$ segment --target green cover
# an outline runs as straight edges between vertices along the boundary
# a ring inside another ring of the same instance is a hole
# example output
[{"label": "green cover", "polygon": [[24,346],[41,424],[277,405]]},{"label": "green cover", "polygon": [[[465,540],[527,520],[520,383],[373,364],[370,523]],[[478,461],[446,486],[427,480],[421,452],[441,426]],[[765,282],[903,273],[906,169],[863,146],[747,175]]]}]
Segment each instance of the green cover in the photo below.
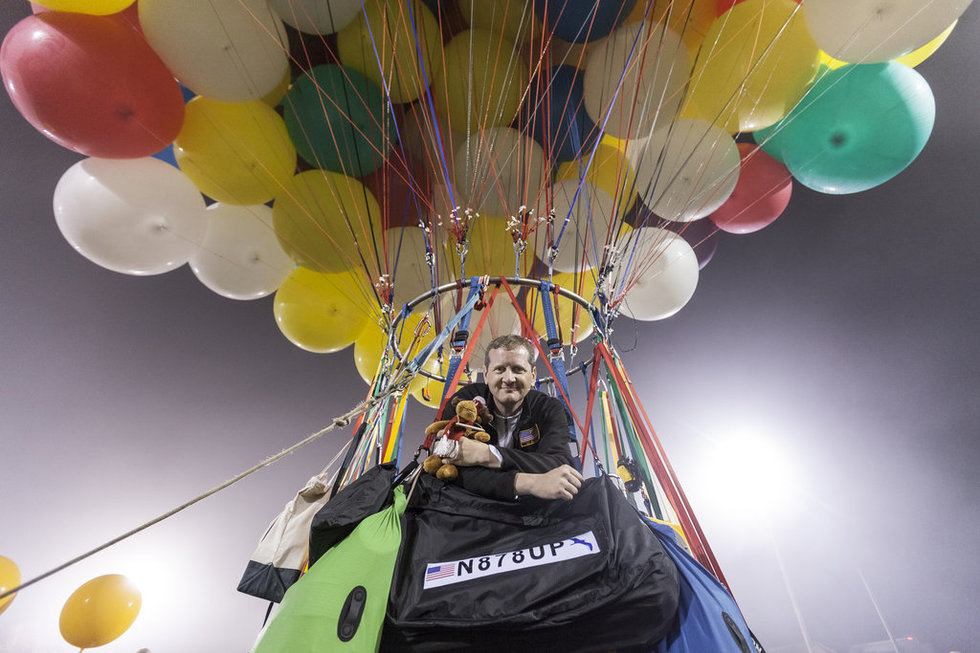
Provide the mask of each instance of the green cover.
[{"label": "green cover", "polygon": [[[298,653],[332,651],[373,652],[378,650],[393,572],[401,540],[400,516],[405,512],[406,501],[404,490],[400,487],[394,491],[394,505],[364,519],[349,536],[323,555],[298,582],[291,586],[284,596],[280,609],[261,636],[252,653]],[[338,621],[348,597],[358,585],[366,590],[366,603],[356,633],[347,641],[342,641],[338,633]]]}]

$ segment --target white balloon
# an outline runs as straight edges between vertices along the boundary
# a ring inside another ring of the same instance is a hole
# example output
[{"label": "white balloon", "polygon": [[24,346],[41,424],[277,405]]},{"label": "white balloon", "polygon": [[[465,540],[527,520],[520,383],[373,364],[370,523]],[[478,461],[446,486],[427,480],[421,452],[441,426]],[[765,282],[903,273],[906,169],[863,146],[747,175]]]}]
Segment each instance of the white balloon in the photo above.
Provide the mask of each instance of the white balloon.
[{"label": "white balloon", "polygon": [[337,32],[355,19],[361,10],[361,0],[269,0],[270,6],[283,21],[301,31],[312,34],[331,34]]},{"label": "white balloon", "polygon": [[684,100],[686,87],[691,71],[691,61],[685,45],[679,35],[662,25],[650,25],[646,22],[632,22],[619,27],[590,54],[586,64],[583,82],[584,102],[588,114],[597,125],[602,125],[604,132],[623,139],[646,136],[657,126],[667,124],[676,117]]},{"label": "white balloon", "polygon": [[648,139],[637,139],[627,142],[626,154],[635,171],[637,191],[644,204],[659,217],[673,221],[686,222],[707,216],[721,206],[734,190],[738,177],[740,159],[737,147],[731,136],[720,128],[700,119],[680,119],[657,130]]},{"label": "white balloon", "polygon": [[590,269],[600,264],[609,231],[615,217],[615,201],[605,191],[588,181],[582,182],[580,191],[578,180],[569,180],[553,184],[553,202],[555,214],[554,235],[556,239],[564,226],[564,231],[558,244],[558,252],[554,262],[554,269],[565,272]]},{"label": "white balloon", "polygon": [[453,170],[457,204],[465,208],[471,208],[482,214],[504,218],[516,215],[521,205],[533,206],[547,180],[547,167],[543,149],[531,138],[515,129],[507,127],[497,127],[472,134],[454,153]]},{"label": "white balloon", "polygon": [[[521,333],[521,322],[518,313],[506,292],[501,289],[498,293],[481,329],[468,362],[469,368],[474,371],[483,370],[485,366],[484,361],[487,347],[494,338],[503,335]],[[447,321],[455,315],[455,292],[441,294],[440,301],[440,310],[443,321]],[[474,308],[471,314],[469,324],[469,333],[473,334],[486,309],[479,310]],[[464,289],[462,297],[464,302],[467,296],[468,290]]]},{"label": "white balloon", "polygon": [[287,38],[282,21],[270,9],[265,0],[141,0],[139,4],[140,23],[148,42],[178,79],[196,93],[219,101],[242,102],[259,99],[274,90],[288,73]]},{"label": "white balloon", "polygon": [[[394,290],[394,307],[399,309],[406,303],[416,298],[432,289],[432,273],[426,257],[426,233],[419,227],[395,227],[386,230],[385,241],[388,252],[389,270],[392,275]],[[444,251],[443,243],[439,242],[429,242],[436,267],[436,285],[449,278],[444,261],[438,260],[439,253]]]},{"label": "white balloon", "polygon": [[632,231],[618,243],[621,268],[617,270],[608,288],[613,297],[618,293],[625,293],[625,300],[620,303],[621,312],[631,318],[644,321],[665,319],[675,314],[686,305],[696,290],[699,274],[697,257],[692,248],[682,237],[671,231],[653,227],[646,227]]},{"label": "white balloon", "polygon": [[851,63],[875,63],[893,60],[924,45],[939,35],[960,17],[972,0],[838,0],[822,0],[818,2],[808,1],[801,5],[808,29],[819,47],[834,58]]},{"label": "white balloon", "polygon": [[127,160],[90,158],[76,163],[63,174],[54,191],[53,203],[56,222],[66,240],[83,256],[110,270],[135,275],[149,275],[163,273],[186,263],[204,237],[206,226],[205,202],[192,182],[176,168],[160,160],[149,158]]},{"label": "white balloon", "polygon": [[247,300],[268,296],[281,285],[295,265],[280,245],[272,226],[272,209],[265,205],[244,206],[216,203],[207,208],[207,230],[201,246],[191,257],[189,263],[196,277],[207,287],[218,294],[232,299]]}]

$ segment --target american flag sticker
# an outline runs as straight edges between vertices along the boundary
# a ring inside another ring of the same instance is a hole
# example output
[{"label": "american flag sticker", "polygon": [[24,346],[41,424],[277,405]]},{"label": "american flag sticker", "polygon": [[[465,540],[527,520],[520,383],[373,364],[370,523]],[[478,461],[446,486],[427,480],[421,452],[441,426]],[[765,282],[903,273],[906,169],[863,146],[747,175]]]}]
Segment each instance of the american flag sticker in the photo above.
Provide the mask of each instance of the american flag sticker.
[{"label": "american flag sticker", "polygon": [[521,447],[526,447],[535,444],[539,439],[539,434],[536,424],[534,427],[520,431],[518,434],[518,441]]},{"label": "american flag sticker", "polygon": [[437,564],[429,565],[426,570],[424,587],[428,587],[429,583],[454,576],[455,574],[455,563],[441,563]]}]

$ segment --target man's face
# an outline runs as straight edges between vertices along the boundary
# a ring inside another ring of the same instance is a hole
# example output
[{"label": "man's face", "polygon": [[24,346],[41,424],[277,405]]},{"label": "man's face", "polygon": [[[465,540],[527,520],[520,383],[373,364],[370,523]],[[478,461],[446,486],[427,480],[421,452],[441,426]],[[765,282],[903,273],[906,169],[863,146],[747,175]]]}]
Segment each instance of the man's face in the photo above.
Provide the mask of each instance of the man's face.
[{"label": "man's face", "polygon": [[527,352],[522,348],[515,349],[492,349],[489,353],[489,362],[485,376],[487,384],[498,408],[505,417],[515,413],[520,407],[524,397],[532,387],[534,380],[534,368],[528,359]]}]

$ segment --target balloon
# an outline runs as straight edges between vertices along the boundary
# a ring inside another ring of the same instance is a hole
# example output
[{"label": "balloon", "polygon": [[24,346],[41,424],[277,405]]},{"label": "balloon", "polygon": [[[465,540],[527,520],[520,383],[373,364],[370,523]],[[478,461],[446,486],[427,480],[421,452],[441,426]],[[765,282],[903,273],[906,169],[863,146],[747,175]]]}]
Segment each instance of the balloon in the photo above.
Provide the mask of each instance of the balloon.
[{"label": "balloon", "polygon": [[599,265],[602,260],[605,246],[615,241],[615,230],[618,226],[615,201],[603,190],[587,181],[557,181],[553,186],[555,220],[553,230],[558,252],[553,264],[554,269],[566,272],[590,269]]},{"label": "balloon", "polygon": [[269,0],[270,7],[285,22],[301,31],[312,34],[331,34],[340,30],[356,18],[361,10],[361,0]]},{"label": "balloon", "polygon": [[683,116],[706,119],[730,132],[752,131],[772,124],[784,117],[804,95],[817,68],[818,48],[809,34],[798,6],[793,0],[744,0],[715,21],[696,60]]},{"label": "balloon", "polygon": [[[581,342],[591,335],[595,329],[589,312],[576,302],[560,295],[557,296],[557,309],[554,305],[555,296],[549,292],[546,299],[552,302],[553,311],[560,336],[565,343],[572,341],[574,325],[574,343]],[[552,282],[561,288],[574,292],[588,301],[592,301],[595,292],[596,278],[590,273],[579,274],[559,272],[553,275]],[[526,313],[531,319],[535,332],[542,338],[547,339],[547,328],[539,290],[528,290],[524,303]]]},{"label": "balloon", "polygon": [[574,66],[564,65],[547,70],[532,80],[527,100],[518,121],[522,126],[521,131],[530,134],[544,149],[550,161],[565,162],[590,153],[601,133],[586,111],[583,98],[583,72]]},{"label": "balloon", "polygon": [[829,71],[815,83],[810,94],[785,120],[756,134],[764,150],[777,152],[793,176],[805,186],[823,193],[840,194],[860,192],[877,186],[892,178],[909,165],[922,150],[931,132],[935,116],[935,103],[931,90],[923,77],[913,69],[898,63],[851,65]]},{"label": "balloon", "polygon": [[97,577],[83,584],[70,595],[62,609],[59,622],[61,634],[68,643],[82,649],[102,646],[121,636],[135,621],[141,606],[141,596],[139,591],[124,575],[112,574]]},{"label": "balloon", "polygon": [[[388,342],[388,337],[378,323],[369,323],[357,337],[354,348],[354,357],[356,369],[361,377],[367,384],[372,382],[381,362],[383,354]],[[406,350],[414,338],[415,331],[422,319],[423,315],[416,313],[412,313],[399,323],[396,334],[396,340],[402,355],[406,355]],[[419,349],[435,339],[435,331],[430,327],[428,333],[420,339],[416,348],[411,354],[416,355]],[[409,393],[420,388],[426,383],[422,378],[416,377],[408,387]]]},{"label": "balloon", "polygon": [[248,300],[267,296],[276,290],[294,268],[294,263],[282,249],[275,235],[271,208],[265,205],[243,206],[216,203],[208,207],[206,233],[200,248],[191,256],[189,263],[194,274],[205,286],[220,295],[233,299]]},{"label": "balloon", "polygon": [[330,64],[317,66],[297,79],[287,93],[283,101],[285,123],[291,139],[300,155],[313,166],[355,177],[369,174],[382,165],[390,148],[390,139],[386,136],[385,123],[391,121],[382,91],[376,84],[357,71]]},{"label": "balloon", "polygon": [[624,151],[626,143],[605,135],[592,152],[587,153],[583,158],[561,164],[558,168],[555,177],[556,182],[571,180],[587,180],[616,200],[616,216],[621,217],[629,211],[636,197],[636,185],[634,172]]},{"label": "balloon", "polygon": [[286,33],[281,21],[270,9],[264,0],[139,0],[139,18],[148,42],[182,83],[201,95],[225,102],[243,102],[260,99],[278,86],[288,68]]},{"label": "balloon", "polygon": [[347,347],[369,326],[369,313],[364,309],[373,299],[370,288],[362,273],[355,271],[322,274],[302,267],[296,267],[288,276],[275,294],[274,311],[277,324],[284,335],[294,344],[303,349],[316,353],[331,353]]},{"label": "balloon", "polygon": [[52,10],[97,15],[103,15],[114,14],[122,11],[133,4],[135,0],[37,0],[32,3]]},{"label": "balloon", "polygon": [[618,298],[618,293],[625,293],[625,299],[619,306],[622,313],[633,319],[647,321],[664,319],[675,314],[684,307],[693,295],[698,281],[698,267],[697,258],[689,244],[681,237],[670,231],[653,227],[644,227],[629,233],[618,245],[624,257],[632,256],[634,261],[627,274],[615,274],[610,285],[611,296],[614,300]]},{"label": "balloon", "polygon": [[184,125],[174,144],[176,161],[181,169],[204,194],[220,202],[243,205],[261,204],[271,200],[285,185],[295,170],[296,154],[283,121],[275,111],[261,100],[242,103],[226,103],[198,96],[187,104]]},{"label": "balloon", "polygon": [[680,235],[693,249],[697,257],[699,270],[704,269],[717,251],[719,228],[707,217],[690,222],[680,223],[664,220],[660,226]]},{"label": "balloon", "polygon": [[652,25],[646,22],[635,22],[623,25],[589,55],[584,80],[584,97],[589,116],[608,134],[621,138],[635,138],[648,136],[654,128],[668,124],[676,117],[683,102],[691,68],[688,53],[679,35],[661,25]]},{"label": "balloon", "polygon": [[[20,572],[16,564],[11,560],[4,556],[0,556],[0,594],[8,591],[21,584],[21,577]],[[0,600],[0,614],[5,611],[16,597],[15,593]]]},{"label": "balloon", "polygon": [[429,171],[414,153],[406,152],[404,162],[390,158],[377,170],[359,179],[372,193],[379,202],[383,224],[388,228],[399,226],[417,226],[425,208],[423,198],[428,197],[430,184]]},{"label": "balloon", "polygon": [[[421,374],[410,384],[410,395],[420,403],[431,408],[439,408],[446,381],[435,380]],[[449,360],[447,356],[443,357],[441,364],[435,354],[421,368],[430,373],[444,378],[448,374]]]},{"label": "balloon", "polygon": [[472,29],[458,33],[443,49],[442,59],[437,61],[433,76],[433,98],[446,115],[450,129],[472,133],[482,128],[509,125],[517,115],[528,81],[526,66],[516,57],[513,44],[496,34],[480,29]]},{"label": "balloon", "polygon": [[[954,21],[950,26],[935,38],[924,45],[906,54],[894,59],[895,62],[904,64],[910,67],[916,67],[938,50],[940,46],[944,43],[955,27],[958,21]],[[847,65],[847,62],[836,59],[821,50],[820,55],[820,63],[832,69]]]},{"label": "balloon", "polygon": [[185,112],[179,88],[172,75],[139,35],[115,17],[55,12],[45,12],[23,18],[7,35],[0,50],[0,71],[12,102],[29,123],[54,142],[85,155],[114,158],[150,156],[170,143],[180,130]]},{"label": "balloon", "polygon": [[534,0],[535,11],[550,32],[564,40],[573,43],[584,43],[597,40],[607,35],[633,10],[636,0],[592,0]]},{"label": "balloon", "polygon": [[756,145],[748,143],[739,143],[738,148],[741,158],[739,178],[730,197],[709,218],[723,231],[740,234],[752,233],[769,225],[782,214],[789,202],[792,191],[792,177],[785,166]]},{"label": "balloon", "polygon": [[663,25],[681,37],[687,48],[689,56],[693,61],[717,15],[715,0],[649,0],[645,3],[638,3],[632,15],[622,22],[626,23],[644,19],[654,24]]},{"label": "balloon", "polygon": [[393,103],[411,102],[418,99],[425,89],[425,79],[432,69],[434,57],[441,51],[442,45],[439,24],[432,12],[419,0],[413,0],[410,10],[406,2],[391,0],[383,2],[367,2],[363,13],[353,22],[338,33],[336,49],[345,68],[357,70],[386,91]]},{"label": "balloon", "polygon": [[362,260],[372,262],[381,240],[380,209],[373,195],[357,180],[337,173],[320,170],[310,170],[294,176],[275,200],[273,210],[274,225],[277,236],[284,250],[299,264],[319,272],[339,272],[362,264]]},{"label": "balloon", "polygon": [[739,165],[738,149],[730,136],[719,128],[699,119],[681,119],[656,131],[650,138],[629,141],[626,152],[635,171],[637,187],[641,199],[656,215],[669,220],[684,222],[706,216],[719,207],[730,195],[737,181]]},{"label": "balloon", "polygon": [[157,159],[149,157],[144,159],[120,160],[89,158],[76,163],[63,174],[54,191],[54,213],[59,228],[66,239],[77,251],[97,264],[114,271],[137,275],[160,274],[186,263],[204,237],[206,226],[205,204],[202,197],[191,181],[177,169]]},{"label": "balloon", "polygon": [[961,15],[971,0],[936,0],[925,5],[919,0],[822,0],[817,3],[809,2],[802,4],[806,25],[818,46],[831,57],[845,62],[866,64],[885,62],[909,53],[936,38]]},{"label": "balloon", "polygon": [[[504,276],[515,276],[515,259],[514,240],[506,220],[502,218],[481,216],[470,222],[468,233],[469,243],[464,270],[466,279],[476,276],[490,275],[491,277]],[[447,258],[453,278],[461,278],[459,260],[455,247],[455,238],[450,238],[447,244]],[[527,257],[526,252],[522,257],[522,262]]]},{"label": "balloon", "polygon": [[[385,236],[388,252],[388,269],[392,277],[394,289],[394,307],[398,308],[433,288],[433,282],[438,286],[449,278],[443,261],[436,260],[438,253],[445,251],[441,242],[426,242],[432,239],[419,227],[405,227],[386,230]],[[427,259],[427,248],[430,252],[437,267],[435,279]]]},{"label": "balloon", "polygon": [[542,36],[543,26],[535,13],[531,4],[521,0],[496,0],[492,2],[479,1],[473,2],[468,0],[459,3],[460,12],[470,28],[486,30],[494,34],[502,34],[504,38],[516,44],[525,43]]},{"label": "balloon", "polygon": [[453,157],[454,187],[456,191],[456,203],[481,213],[496,216],[516,216],[521,205],[533,206],[547,183],[549,171],[547,167],[544,150],[533,140],[516,129],[505,127],[498,127],[476,132],[457,148]]}]

